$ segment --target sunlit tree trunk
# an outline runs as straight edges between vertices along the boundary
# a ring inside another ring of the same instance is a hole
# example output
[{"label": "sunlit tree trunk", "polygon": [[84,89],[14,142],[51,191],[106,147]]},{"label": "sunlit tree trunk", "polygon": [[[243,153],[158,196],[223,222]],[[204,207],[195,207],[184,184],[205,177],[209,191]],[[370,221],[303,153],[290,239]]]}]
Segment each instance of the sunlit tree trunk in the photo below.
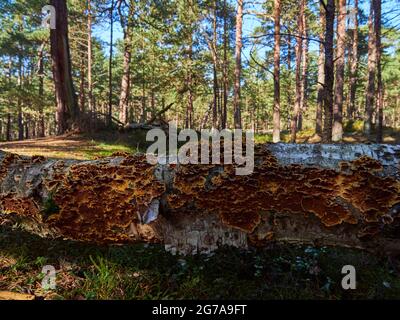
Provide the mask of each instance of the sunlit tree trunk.
[{"label": "sunlit tree trunk", "polygon": [[218,67],[217,44],[217,1],[214,1],[213,6],[213,36],[211,52],[213,59],[213,101],[212,120],[212,124],[213,128],[218,128],[218,109],[219,97],[218,74]]},{"label": "sunlit tree trunk", "polygon": [[120,16],[124,31],[124,44],[123,67],[122,65],[123,73],[121,83],[121,90],[119,104],[119,121],[124,124],[128,124],[128,113],[130,92],[131,82],[131,69],[130,67],[132,55],[132,34],[133,22],[134,6],[133,1],[129,1],[129,11],[127,21],[124,20],[123,13],[120,12]]},{"label": "sunlit tree trunk", "polygon": [[335,0],[328,0],[326,6],[325,12],[326,16],[325,45],[325,62],[324,69],[325,79],[324,84],[325,84],[323,104],[324,114],[324,122],[323,135],[322,140],[326,143],[331,142],[332,138],[332,124],[333,102],[334,69],[333,48],[334,29],[335,11]]},{"label": "sunlit tree trunk", "polygon": [[354,117],[356,106],[356,91],[358,71],[358,0],[354,0],[354,6],[352,14],[353,21],[354,23],[352,33],[352,44],[350,62],[351,62],[350,69],[349,92],[349,104],[347,114],[349,120],[355,119]]},{"label": "sunlit tree trunk", "polygon": [[110,37],[109,52],[109,56],[108,77],[108,113],[107,120],[108,126],[111,126],[112,122],[112,98],[113,90],[112,86],[113,72],[113,64],[112,66],[113,58],[113,43],[114,23],[114,19],[113,15],[114,9],[114,0],[112,0],[110,10]]},{"label": "sunlit tree trunk", "polygon": [[377,143],[381,143],[383,139],[383,109],[384,91],[382,77],[382,72],[381,57],[382,53],[381,38],[381,0],[374,0],[375,20],[374,18],[376,41],[376,53],[377,75],[377,99],[376,103],[377,115],[377,135],[376,139]]},{"label": "sunlit tree trunk", "polygon": [[[44,49],[45,43],[42,43],[39,49],[38,58],[38,67],[39,87],[38,91],[40,99],[44,99]],[[42,104],[40,104],[39,109],[39,118],[38,137],[44,137],[45,135],[45,128],[44,109]]]},{"label": "sunlit tree trunk", "polygon": [[[307,109],[308,103],[307,99],[308,99],[307,95],[308,85],[308,53],[309,45],[306,14],[304,13],[302,18],[303,22],[303,40],[302,51],[303,49],[302,56],[302,64],[301,87],[301,100],[298,119],[297,128],[298,131],[301,131],[303,127],[303,115]],[[307,7],[307,0],[305,3],[305,10]]]},{"label": "sunlit tree trunk", "polygon": [[55,88],[57,107],[56,115],[57,123],[57,134],[63,134],[69,129],[79,126],[79,111],[72,79],[71,70],[71,63],[68,33],[68,14],[66,1],[62,0],[51,0],[51,4],[56,8],[56,29],[50,31],[51,49],[51,53],[53,64],[53,75],[55,84]]},{"label": "sunlit tree trunk", "polygon": [[[22,96],[18,95],[17,102],[17,108],[18,116],[17,114],[18,130],[18,140],[23,140],[24,138],[24,125],[23,121],[22,104],[21,97]],[[23,69],[22,62],[22,56],[18,56],[18,76],[17,83],[19,90],[20,95],[22,91],[22,79],[23,75],[22,74],[22,67]]]},{"label": "sunlit tree trunk", "polygon": [[296,54],[296,59],[295,84],[296,88],[295,93],[295,103],[292,117],[291,122],[291,142],[294,143],[296,142],[297,125],[301,106],[302,96],[302,79],[301,68],[303,49],[303,38],[304,27],[303,22],[304,22],[303,18],[305,5],[305,0],[301,0],[300,3],[298,19],[298,34],[296,38],[297,42],[295,50]]},{"label": "sunlit tree trunk", "polygon": [[335,94],[334,99],[333,116],[332,139],[334,142],[338,142],[342,140],[343,134],[342,112],[343,112],[344,79],[345,63],[346,32],[346,0],[339,0],[338,3],[339,4],[338,8],[337,37],[337,46],[336,69]]},{"label": "sunlit tree trunk", "polygon": [[321,3],[319,7],[320,12],[319,23],[320,30],[319,35],[319,46],[318,69],[318,73],[317,96],[316,119],[316,125],[315,130],[316,134],[320,136],[322,135],[323,117],[323,109],[324,89],[325,75],[324,71],[325,65],[325,50],[324,46],[325,36],[326,20],[324,8]]},{"label": "sunlit tree trunk", "polygon": [[223,61],[223,92],[222,111],[222,115],[221,126],[223,129],[226,128],[227,124],[227,109],[229,89],[228,65],[228,32],[229,32],[228,28],[227,5],[227,0],[224,0],[224,13],[223,11],[224,19],[224,30],[223,51],[224,51],[223,56],[224,54]]},{"label": "sunlit tree trunk", "polygon": [[92,115],[92,117],[91,122],[95,118],[95,114],[93,99],[93,93],[92,72],[92,19],[91,4],[91,0],[87,0],[87,26],[88,30],[87,49],[87,53],[88,63],[87,67],[88,77],[88,107],[89,111]]},{"label": "sunlit tree trunk", "polygon": [[275,0],[274,3],[274,65],[274,99],[273,122],[273,142],[275,143],[280,142],[280,23],[281,5],[280,0]]},{"label": "sunlit tree trunk", "polygon": [[374,28],[374,1],[376,0],[371,0],[370,8],[370,12],[368,20],[368,31],[369,29],[368,37],[368,48],[367,81],[366,93],[365,110],[364,134],[368,137],[371,135],[372,125],[372,119],[374,106],[375,96],[375,86],[376,64],[376,42]]},{"label": "sunlit tree trunk", "polygon": [[237,3],[236,28],[236,43],[235,56],[234,93],[234,128],[239,129],[242,127],[241,118],[240,100],[241,96],[240,97],[241,85],[241,73],[242,69],[241,62],[242,38],[243,20],[243,0],[238,0]]}]

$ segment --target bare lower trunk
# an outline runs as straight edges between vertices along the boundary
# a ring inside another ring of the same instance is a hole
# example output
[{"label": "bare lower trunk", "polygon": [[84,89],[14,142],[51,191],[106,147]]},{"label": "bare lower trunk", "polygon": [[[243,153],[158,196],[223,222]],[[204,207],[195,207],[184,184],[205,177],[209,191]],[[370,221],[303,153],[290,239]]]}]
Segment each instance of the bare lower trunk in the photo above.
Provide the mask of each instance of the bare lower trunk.
[{"label": "bare lower trunk", "polygon": [[320,4],[320,28],[319,38],[320,42],[319,47],[318,70],[317,98],[316,121],[316,134],[320,136],[322,135],[323,111],[324,88],[325,74],[324,72],[325,58],[324,42],[325,36],[324,36],[326,20],[325,19],[325,14],[324,9],[322,4]]},{"label": "bare lower trunk", "polygon": [[128,122],[128,106],[129,102],[130,80],[130,73],[131,51],[131,42],[130,35],[125,36],[125,46],[123,62],[123,73],[121,85],[121,91],[119,103],[119,121],[125,124],[129,123]]},{"label": "bare lower trunk", "polygon": [[381,0],[375,0],[375,19],[374,23],[375,27],[376,47],[376,53],[377,75],[377,99],[376,103],[377,115],[377,135],[376,139],[378,143],[381,143],[383,139],[383,96],[384,94],[383,89],[382,72],[381,57],[382,53],[381,40]]},{"label": "bare lower trunk", "polygon": [[243,12],[243,0],[238,0],[238,5],[236,19],[236,42],[235,57],[234,92],[234,128],[239,129],[242,127],[241,118],[240,94],[241,84],[240,85],[241,77],[241,68],[242,70],[241,61],[242,39]]},{"label": "bare lower trunk", "polygon": [[6,141],[11,141],[12,137],[11,130],[11,114],[9,113],[7,113],[7,117],[6,132]]},{"label": "bare lower trunk", "polygon": [[229,90],[228,64],[228,32],[229,32],[228,28],[227,5],[227,0],[224,0],[224,36],[223,49],[224,53],[223,64],[223,92],[222,111],[222,115],[221,124],[222,129],[225,129],[227,125],[227,109]]},{"label": "bare lower trunk", "polygon": [[274,58],[274,99],[273,122],[273,142],[276,143],[280,142],[280,23],[281,5],[280,0],[275,0],[274,5]]},{"label": "bare lower trunk", "polygon": [[296,82],[296,91],[295,95],[296,95],[294,108],[291,123],[291,142],[294,143],[296,142],[297,127],[299,114],[301,109],[302,95],[302,79],[301,68],[303,49],[303,37],[302,39],[304,28],[304,18],[303,20],[304,12],[305,0],[301,0],[300,5],[298,20],[298,32],[296,50],[295,48],[296,54],[296,76],[295,74],[296,79],[295,84]]},{"label": "bare lower trunk", "polygon": [[44,236],[102,243],[120,243],[140,241],[164,243],[167,250],[185,253],[210,252],[222,245],[241,247],[266,245],[278,241],[392,250],[400,250],[400,242],[398,229],[400,204],[399,158],[400,147],[385,145],[317,145],[272,144],[258,146],[255,151],[255,172],[248,176],[236,176],[234,165],[201,165],[155,166],[148,164],[144,155],[127,156],[121,154],[93,161],[49,160],[39,157],[27,158],[0,152],[1,167],[0,176],[0,223],[16,222],[32,232]]},{"label": "bare lower trunk", "polygon": [[333,106],[333,95],[334,73],[333,45],[334,31],[335,9],[335,0],[328,0],[326,7],[326,15],[325,46],[325,62],[324,71],[325,77],[324,86],[325,84],[324,93],[323,105],[324,115],[323,140],[325,142],[331,142],[332,138],[332,128]]},{"label": "bare lower trunk", "polygon": [[57,106],[56,114],[57,122],[57,133],[62,134],[74,127],[78,126],[79,114],[71,72],[71,64],[70,51],[69,49],[67,7],[66,2],[62,0],[50,0],[51,5],[55,7],[57,16],[56,23],[56,29],[50,30],[51,53],[53,65],[53,76],[55,84],[55,91]]},{"label": "bare lower trunk", "polygon": [[213,10],[213,38],[211,52],[212,57],[213,61],[213,97],[212,128],[218,128],[220,122],[218,121],[219,107],[218,108],[219,100],[219,96],[218,73],[218,58],[217,53],[218,55],[217,38],[217,4],[215,0]]},{"label": "bare lower trunk", "polygon": [[302,64],[301,87],[301,100],[298,121],[297,126],[297,130],[300,131],[303,129],[303,116],[307,109],[308,104],[307,102],[308,96],[307,91],[308,93],[308,54],[309,42],[308,38],[307,21],[306,16],[307,15],[303,14],[302,22],[303,26],[302,27],[303,31],[302,38],[303,36],[302,57]]},{"label": "bare lower trunk", "polygon": [[[43,62],[44,49],[45,43],[42,43],[39,50],[38,57],[38,66],[39,88],[39,97],[43,99],[44,97],[44,60]],[[44,105],[40,104],[39,109],[39,119],[38,136],[40,137],[44,137],[45,135],[45,123],[43,106]]]},{"label": "bare lower trunk", "polygon": [[365,109],[365,113],[364,132],[366,136],[370,136],[372,129],[372,119],[374,106],[375,88],[376,59],[376,42],[374,30],[374,4],[375,0],[371,0],[370,9],[370,13],[368,21],[368,29],[369,27],[368,40],[368,78],[366,92]]},{"label": "bare lower trunk", "polygon": [[128,124],[128,110],[130,93],[131,83],[130,71],[130,67],[132,56],[132,34],[133,22],[134,6],[133,1],[128,1],[129,8],[129,12],[128,17],[126,21],[123,17],[123,13],[120,11],[121,22],[123,26],[124,32],[124,44],[123,69],[123,73],[121,83],[121,89],[119,103],[119,121],[124,124]]},{"label": "bare lower trunk", "polygon": [[335,142],[341,142],[343,135],[343,126],[342,115],[343,111],[344,79],[345,54],[346,38],[346,0],[339,0],[338,14],[337,33],[337,46],[336,69],[335,90],[333,114],[332,140]]},{"label": "bare lower trunk", "polygon": [[[95,117],[95,112],[93,98],[93,94],[92,73],[92,21],[91,4],[91,0],[87,0],[88,9],[87,7],[88,14],[87,21],[88,34],[87,45],[87,51],[88,63],[87,67],[88,77],[87,82],[88,80],[88,104],[89,112],[93,115],[91,116]],[[91,123],[93,119],[90,119]]]},{"label": "bare lower trunk", "polygon": [[354,119],[354,117],[356,106],[356,87],[357,83],[358,65],[358,0],[354,0],[354,12],[352,12],[354,20],[353,31],[351,55],[350,59],[351,63],[350,70],[350,82],[349,103],[347,115],[350,120]]},{"label": "bare lower trunk", "polygon": [[108,77],[108,108],[107,121],[107,125],[110,126],[112,125],[112,105],[113,87],[112,89],[113,66],[112,61],[113,63],[113,47],[114,19],[113,15],[114,11],[114,0],[112,0],[110,10],[110,37],[109,52],[109,56]]}]

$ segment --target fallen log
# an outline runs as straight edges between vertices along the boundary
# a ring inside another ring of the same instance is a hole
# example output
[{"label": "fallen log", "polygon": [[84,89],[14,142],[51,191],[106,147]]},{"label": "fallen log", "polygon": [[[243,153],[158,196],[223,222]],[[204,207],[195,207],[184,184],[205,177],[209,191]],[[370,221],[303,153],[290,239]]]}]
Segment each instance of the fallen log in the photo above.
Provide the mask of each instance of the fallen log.
[{"label": "fallen log", "polygon": [[15,223],[38,235],[51,238],[60,237],[68,239],[101,243],[154,242],[164,243],[166,249],[174,253],[208,253],[223,245],[245,248],[249,246],[266,246],[277,241],[318,245],[331,245],[392,252],[400,250],[399,214],[400,210],[400,177],[399,172],[400,146],[386,145],[329,145],[269,144],[256,147],[254,173],[247,176],[235,176],[235,165],[150,165],[144,155],[115,154],[111,157],[91,161],[59,160],[36,157],[29,158],[7,153],[0,152],[0,223]]}]

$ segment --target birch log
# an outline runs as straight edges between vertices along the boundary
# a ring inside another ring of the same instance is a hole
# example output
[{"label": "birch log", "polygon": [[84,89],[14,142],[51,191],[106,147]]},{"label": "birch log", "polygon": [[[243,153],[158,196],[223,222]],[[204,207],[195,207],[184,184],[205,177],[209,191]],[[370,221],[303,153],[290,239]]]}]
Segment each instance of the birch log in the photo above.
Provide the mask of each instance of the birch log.
[{"label": "birch log", "polygon": [[0,152],[0,223],[12,223],[40,236],[51,238],[59,237],[73,240],[99,243],[162,242],[167,250],[186,254],[208,253],[223,245],[245,248],[252,246],[264,246],[278,241],[320,245],[330,245],[395,252],[400,249],[399,217],[400,203],[400,177],[399,172],[400,146],[386,145],[333,145],[269,144],[256,147],[254,173],[248,176],[235,176],[235,165],[150,165],[144,155],[115,154],[111,157],[90,161],[58,160],[35,157],[31,158]]}]

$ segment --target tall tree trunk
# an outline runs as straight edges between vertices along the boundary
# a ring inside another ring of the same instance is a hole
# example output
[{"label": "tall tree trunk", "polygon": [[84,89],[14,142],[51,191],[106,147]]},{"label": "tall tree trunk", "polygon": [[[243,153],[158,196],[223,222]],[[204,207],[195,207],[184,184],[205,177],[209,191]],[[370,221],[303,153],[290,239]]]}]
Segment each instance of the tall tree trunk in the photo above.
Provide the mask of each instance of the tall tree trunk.
[{"label": "tall tree trunk", "polygon": [[185,127],[190,129],[193,128],[193,116],[194,112],[193,105],[194,101],[193,96],[193,76],[192,72],[193,54],[193,35],[191,32],[190,35],[188,53],[189,68],[187,76],[186,83],[188,90],[188,94],[187,109],[186,114]]},{"label": "tall tree trunk", "polygon": [[346,34],[346,0],[339,0],[337,29],[337,46],[336,69],[335,96],[334,101],[333,116],[332,139],[334,142],[338,142],[342,140],[343,134],[342,114],[343,110],[344,82],[345,60]]},{"label": "tall tree trunk", "polygon": [[[20,95],[18,95],[17,104],[17,109],[18,113],[17,117],[18,127],[18,140],[23,140],[24,138],[24,127],[23,120],[22,103]],[[22,56],[19,56],[18,67],[18,78],[17,82],[20,94],[21,94],[22,90],[22,76],[23,78],[22,72],[23,74],[22,67],[23,69],[22,62]]]},{"label": "tall tree trunk", "polygon": [[112,84],[113,70],[112,66],[113,58],[113,44],[114,22],[113,16],[114,8],[114,0],[112,0],[111,4],[110,13],[110,37],[109,54],[108,85],[108,115],[107,120],[108,126],[111,126],[112,122],[112,95],[113,91]]},{"label": "tall tree trunk", "polygon": [[[286,81],[287,85],[286,89],[287,107],[287,113],[286,126],[287,130],[290,130],[291,126],[291,112],[290,110],[293,105],[292,88],[292,82],[290,78],[289,81]],[[288,77],[291,77],[292,71],[292,35],[290,29],[287,30],[288,33],[287,42],[288,49],[287,47],[287,63]]]},{"label": "tall tree trunk", "polygon": [[280,142],[280,24],[281,4],[280,0],[275,0],[274,3],[274,99],[273,122],[273,142],[276,143]]},{"label": "tall tree trunk", "polygon": [[88,95],[88,107],[89,111],[92,115],[92,117],[91,122],[95,116],[95,113],[93,99],[93,93],[92,72],[92,19],[91,4],[91,0],[87,0],[87,27],[88,31],[87,48],[87,53],[88,63],[87,67]]},{"label": "tall tree trunk", "polygon": [[[302,51],[303,49],[302,56],[302,64],[301,87],[301,100],[298,120],[297,129],[299,131],[301,131],[303,127],[303,115],[307,109],[308,103],[307,99],[308,99],[307,93],[308,89],[308,75],[307,77],[308,69],[308,53],[309,45],[306,14],[304,12],[303,17],[303,40]],[[305,3],[305,10],[307,7],[307,0]]]},{"label": "tall tree trunk", "polygon": [[7,117],[6,132],[6,141],[10,141],[12,140],[11,127],[11,114],[9,113],[7,113]]},{"label": "tall tree trunk", "polygon": [[296,52],[296,67],[295,78],[296,76],[295,83],[296,83],[295,102],[291,123],[291,142],[294,143],[296,142],[296,138],[298,117],[300,112],[302,97],[302,91],[301,89],[302,85],[301,68],[303,49],[303,40],[304,24],[303,26],[304,18],[303,20],[305,5],[305,0],[300,0],[300,4],[298,20],[298,34],[296,38],[296,42],[297,42],[295,50]]},{"label": "tall tree trunk", "polygon": [[53,76],[55,84],[55,93],[57,105],[56,115],[57,123],[57,134],[64,134],[67,130],[78,126],[79,116],[79,110],[76,99],[71,73],[71,63],[68,34],[68,14],[66,0],[51,0],[50,4],[54,6],[56,13],[56,29],[51,29],[50,33],[51,49],[51,53],[53,64]]},{"label": "tall tree trunk", "polygon": [[[10,106],[7,113],[6,136],[6,141],[11,141],[12,139],[11,117],[10,110]],[[11,88],[12,80],[12,57],[11,55],[9,60],[8,67],[8,84]],[[11,107],[11,99],[9,99],[9,104]]]},{"label": "tall tree trunk", "polygon": [[370,8],[370,12],[368,20],[368,28],[369,32],[368,35],[368,62],[367,66],[368,72],[368,76],[366,92],[365,111],[364,133],[368,137],[370,137],[372,128],[372,119],[374,106],[375,96],[375,84],[376,62],[376,42],[374,28],[374,4],[375,0],[371,0]]},{"label": "tall tree trunk", "polygon": [[[80,80],[79,99],[80,110],[83,114],[85,112],[86,106],[86,99],[85,80],[86,67],[85,64],[85,55],[83,51],[82,52],[80,67]],[[82,50],[84,49],[82,46]]]},{"label": "tall tree trunk", "polygon": [[333,43],[334,33],[335,7],[335,0],[328,0],[327,3],[325,12],[326,16],[325,46],[325,62],[324,69],[325,79],[324,84],[325,84],[323,104],[324,116],[324,122],[323,135],[322,140],[326,143],[331,142],[332,138],[333,93],[334,75]]},{"label": "tall tree trunk", "polygon": [[320,41],[319,46],[318,69],[317,97],[316,118],[316,127],[315,131],[318,136],[322,136],[323,112],[324,87],[325,79],[325,75],[324,71],[325,65],[325,49],[324,44],[325,38],[326,18],[324,8],[321,2],[319,7],[320,13],[320,21],[319,19],[320,24],[319,41]]},{"label": "tall tree trunk", "polygon": [[376,105],[377,113],[377,134],[376,139],[377,143],[381,143],[383,139],[383,103],[384,93],[382,77],[382,72],[381,57],[382,53],[381,38],[381,0],[374,0],[374,5],[375,17],[374,22],[375,26],[376,48],[376,53],[377,75],[377,101]]},{"label": "tall tree trunk", "polygon": [[224,14],[223,12],[224,18],[224,31],[223,49],[224,53],[223,62],[223,99],[222,116],[221,125],[222,129],[225,129],[227,125],[227,109],[229,89],[228,65],[228,32],[229,32],[228,28],[227,5],[227,0],[224,0]]},{"label": "tall tree trunk", "polygon": [[351,61],[350,69],[349,92],[349,102],[347,114],[349,120],[355,119],[354,118],[356,106],[356,89],[357,85],[358,65],[358,0],[354,0],[354,6],[352,16],[354,19],[354,23],[352,33],[352,44],[350,61]]},{"label": "tall tree trunk", "polygon": [[215,0],[213,3],[213,37],[212,46],[213,68],[213,101],[212,124],[213,128],[218,128],[218,110],[219,92],[217,68],[218,63],[217,48],[217,1]]},{"label": "tall tree trunk", "polygon": [[[119,104],[119,121],[125,124],[129,123],[128,122],[128,113],[129,101],[131,82],[130,72],[130,68],[132,53],[132,27],[133,22],[134,6],[133,1],[129,1],[129,15],[126,23],[122,23],[124,31],[124,45],[123,68],[122,66],[123,72],[121,84],[121,90]],[[123,15],[120,11],[121,21],[124,21]]]},{"label": "tall tree trunk", "polygon": [[[42,44],[39,49],[38,58],[38,66],[39,88],[39,95],[43,100],[44,98],[44,60],[44,51],[45,43],[42,43]],[[43,106],[44,105],[40,104],[39,109],[39,125],[38,136],[40,137],[44,137],[45,135],[45,123]]]},{"label": "tall tree trunk", "polygon": [[240,99],[241,81],[241,73],[242,69],[241,62],[242,38],[243,20],[243,0],[238,0],[237,3],[236,28],[236,41],[235,58],[235,62],[234,97],[234,127],[239,130],[242,126],[241,121]]}]

